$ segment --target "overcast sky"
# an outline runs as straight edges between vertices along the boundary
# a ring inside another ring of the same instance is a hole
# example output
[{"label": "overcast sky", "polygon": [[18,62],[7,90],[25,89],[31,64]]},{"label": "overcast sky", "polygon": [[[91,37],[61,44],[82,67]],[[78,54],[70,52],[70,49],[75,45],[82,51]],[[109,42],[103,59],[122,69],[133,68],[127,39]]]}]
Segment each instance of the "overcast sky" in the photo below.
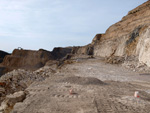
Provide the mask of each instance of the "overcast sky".
[{"label": "overcast sky", "polygon": [[0,49],[5,51],[10,52],[15,48],[21,47],[25,49],[30,49],[37,50],[40,48],[51,50],[55,47],[76,46],[85,45],[91,42],[94,36],[98,33],[104,33],[109,26],[119,21],[124,16],[128,13],[127,12],[148,0],[0,0]]}]

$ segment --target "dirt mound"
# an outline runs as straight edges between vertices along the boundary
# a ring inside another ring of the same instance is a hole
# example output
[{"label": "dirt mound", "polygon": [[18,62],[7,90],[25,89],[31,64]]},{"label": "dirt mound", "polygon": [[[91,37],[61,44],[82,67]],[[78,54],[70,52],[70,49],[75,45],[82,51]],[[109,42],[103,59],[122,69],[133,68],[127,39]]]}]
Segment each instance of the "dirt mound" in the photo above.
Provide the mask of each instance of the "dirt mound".
[{"label": "dirt mound", "polygon": [[66,82],[75,84],[86,85],[104,85],[105,83],[98,79],[93,77],[79,77],[75,76],[73,77],[68,77],[61,80],[59,81],[62,82]]}]

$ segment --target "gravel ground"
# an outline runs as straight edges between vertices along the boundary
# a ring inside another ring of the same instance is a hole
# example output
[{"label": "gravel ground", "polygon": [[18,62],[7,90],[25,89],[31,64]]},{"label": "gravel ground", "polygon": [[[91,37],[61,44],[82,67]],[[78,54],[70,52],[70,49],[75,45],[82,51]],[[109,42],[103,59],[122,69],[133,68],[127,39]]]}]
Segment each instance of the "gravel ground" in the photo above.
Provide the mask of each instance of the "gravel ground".
[{"label": "gravel ground", "polygon": [[[17,103],[14,107],[12,113],[149,113],[150,109],[150,95],[149,91],[150,85],[149,79],[150,80],[149,76],[141,76],[139,73],[128,70],[118,65],[114,65],[106,64],[98,59],[81,59],[74,63],[65,65],[60,69],[57,70],[56,73],[50,75],[47,79],[40,82],[35,82],[26,89],[29,93],[23,103]],[[139,91],[139,98],[136,98],[133,96],[135,91]],[[92,85],[93,81],[95,81],[100,84]],[[74,93],[70,94],[71,89]]]}]

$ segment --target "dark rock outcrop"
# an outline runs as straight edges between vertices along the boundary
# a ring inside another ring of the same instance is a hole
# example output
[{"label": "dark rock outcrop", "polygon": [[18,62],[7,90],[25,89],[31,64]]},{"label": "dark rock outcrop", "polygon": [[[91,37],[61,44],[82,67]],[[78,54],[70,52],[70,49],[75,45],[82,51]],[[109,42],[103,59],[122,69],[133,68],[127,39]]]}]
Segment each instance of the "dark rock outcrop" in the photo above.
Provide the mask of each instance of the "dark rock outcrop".
[{"label": "dark rock outcrop", "polygon": [[93,45],[91,44],[84,46],[73,47],[72,52],[72,54],[76,54],[89,55],[93,55],[94,49]]},{"label": "dark rock outcrop", "polygon": [[10,54],[6,52],[0,50],[0,63],[2,63],[5,56]]},{"label": "dark rock outcrop", "polygon": [[62,47],[56,47],[58,48],[54,48],[52,52],[51,52],[55,60],[56,59],[57,60],[62,58],[66,56],[66,55],[71,53],[72,51],[72,47],[60,48]]},{"label": "dark rock outcrop", "polygon": [[[0,50],[0,63],[2,63],[4,59],[7,55],[11,55],[8,53]],[[0,75],[4,74],[4,71],[7,69],[5,67],[0,64]]]}]

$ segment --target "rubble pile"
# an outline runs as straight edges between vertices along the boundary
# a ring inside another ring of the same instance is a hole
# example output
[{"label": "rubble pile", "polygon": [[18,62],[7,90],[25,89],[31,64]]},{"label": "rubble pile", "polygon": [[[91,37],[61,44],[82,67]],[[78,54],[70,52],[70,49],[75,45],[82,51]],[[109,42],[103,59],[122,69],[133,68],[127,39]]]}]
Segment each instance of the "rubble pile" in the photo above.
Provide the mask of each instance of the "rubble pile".
[{"label": "rubble pile", "polygon": [[14,92],[23,91],[31,84],[35,81],[42,81],[46,79],[48,77],[53,73],[55,73],[55,70],[52,69],[47,66],[44,67],[39,69],[40,70],[35,71],[31,71],[22,69],[14,70],[10,72],[7,73],[0,78],[0,91],[1,99],[2,101],[4,96],[5,97],[6,95],[14,93]]}]

